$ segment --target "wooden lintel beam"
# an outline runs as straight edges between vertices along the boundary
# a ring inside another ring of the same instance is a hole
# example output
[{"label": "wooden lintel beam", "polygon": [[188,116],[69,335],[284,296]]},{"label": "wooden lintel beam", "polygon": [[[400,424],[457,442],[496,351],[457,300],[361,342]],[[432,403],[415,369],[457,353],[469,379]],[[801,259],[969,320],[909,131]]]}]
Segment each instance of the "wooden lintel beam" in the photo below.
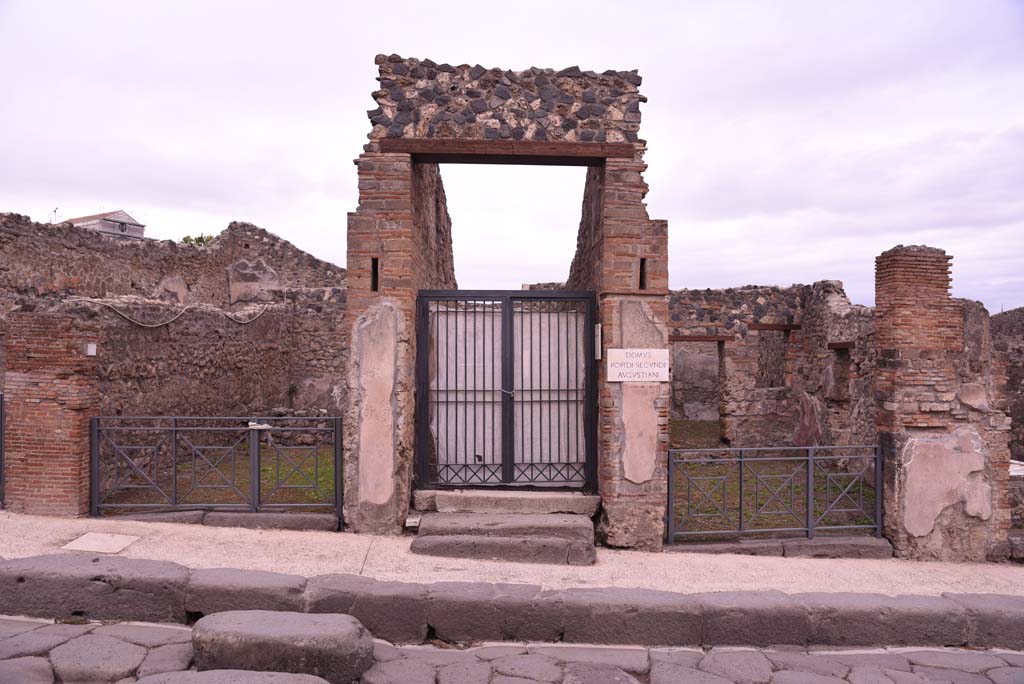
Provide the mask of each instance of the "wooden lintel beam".
[{"label": "wooden lintel beam", "polygon": [[750,323],[747,327],[751,330],[780,331],[786,331],[799,330],[802,325],[798,323],[792,324],[760,323]]},{"label": "wooden lintel beam", "polygon": [[673,334],[669,336],[669,342],[731,342],[735,341],[735,337],[730,335],[687,335]]},{"label": "wooden lintel beam", "polygon": [[430,163],[466,163],[586,166],[602,164],[607,158],[632,159],[635,155],[635,146],[630,143],[562,142],[497,140],[383,138],[379,142],[381,151],[387,153],[405,153],[413,155],[416,161]]}]

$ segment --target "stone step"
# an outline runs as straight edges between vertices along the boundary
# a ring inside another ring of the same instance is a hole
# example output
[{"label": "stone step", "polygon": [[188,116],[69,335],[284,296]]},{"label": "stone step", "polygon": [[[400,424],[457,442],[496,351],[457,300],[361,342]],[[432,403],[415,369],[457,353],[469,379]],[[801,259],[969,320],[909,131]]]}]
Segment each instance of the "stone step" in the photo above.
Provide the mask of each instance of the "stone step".
[{"label": "stone step", "polygon": [[373,637],[358,620],[348,615],[255,610],[221,612],[206,616],[197,621],[193,629],[194,660],[198,670],[244,670],[318,675],[332,684],[346,684],[358,680],[373,664]]},{"label": "stone step", "polygon": [[594,545],[594,527],[590,518],[582,515],[560,514],[531,514],[429,513],[422,516],[419,527],[418,536],[467,536],[490,537],[545,537],[584,542]]},{"label": "stone step", "polygon": [[600,503],[600,497],[595,495],[585,495],[579,492],[555,492],[488,490],[416,490],[414,494],[414,508],[420,512],[464,513],[521,513],[540,514],[563,513],[583,515],[590,517],[595,514]]},{"label": "stone step", "polygon": [[413,540],[410,549],[414,554],[511,562],[540,563],[564,565],[593,565],[596,561],[596,550],[592,542],[555,537],[535,536],[495,536],[460,534],[456,535],[435,535],[419,536]]}]

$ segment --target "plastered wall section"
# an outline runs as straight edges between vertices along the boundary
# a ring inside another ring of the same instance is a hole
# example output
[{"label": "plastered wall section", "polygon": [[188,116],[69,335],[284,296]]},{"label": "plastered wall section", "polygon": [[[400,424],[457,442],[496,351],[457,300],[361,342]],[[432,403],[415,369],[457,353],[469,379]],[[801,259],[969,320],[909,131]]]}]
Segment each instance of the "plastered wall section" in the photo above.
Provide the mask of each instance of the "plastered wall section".
[{"label": "plastered wall section", "polygon": [[885,463],[885,531],[899,557],[929,560],[978,561],[1006,555],[1010,517],[1007,491],[1009,455],[1008,438],[1010,425],[1005,398],[1006,361],[992,346],[987,313],[979,303],[950,298],[950,257],[940,249],[919,246],[899,247],[885,252],[876,259],[876,334],[879,370],[876,378],[878,403],[876,420]]}]

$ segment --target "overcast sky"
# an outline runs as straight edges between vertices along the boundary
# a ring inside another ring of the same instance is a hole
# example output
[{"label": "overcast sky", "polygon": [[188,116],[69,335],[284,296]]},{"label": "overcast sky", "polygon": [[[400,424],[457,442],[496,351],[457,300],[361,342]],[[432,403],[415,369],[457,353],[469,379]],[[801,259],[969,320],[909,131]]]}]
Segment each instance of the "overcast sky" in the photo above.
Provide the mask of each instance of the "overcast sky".
[{"label": "overcast sky", "polygon": [[[594,70],[639,68],[647,97],[640,136],[648,140],[649,212],[669,221],[671,286],[691,288],[843,280],[854,301],[871,305],[873,257],[894,244],[930,244],[954,254],[954,294],[981,300],[993,311],[1024,305],[1024,3],[1019,0],[866,0],[513,3],[291,2],[0,0],[0,208],[44,221],[125,208],[161,239],[221,231],[231,220],[251,221],[334,263],[345,262],[345,214],[357,205],[354,159],[365,141],[378,52],[506,68],[578,66]],[[457,276],[462,287],[517,288],[523,282],[564,280],[574,251],[584,180],[583,168],[447,166],[442,169],[454,225]]]}]

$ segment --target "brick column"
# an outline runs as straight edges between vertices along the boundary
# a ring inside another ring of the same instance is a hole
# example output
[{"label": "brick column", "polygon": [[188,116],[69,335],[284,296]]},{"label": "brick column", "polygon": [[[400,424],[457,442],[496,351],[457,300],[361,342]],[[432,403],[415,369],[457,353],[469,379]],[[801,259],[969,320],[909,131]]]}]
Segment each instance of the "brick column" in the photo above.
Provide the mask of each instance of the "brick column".
[{"label": "brick column", "polygon": [[[1005,435],[1010,423],[999,407],[1000,368],[991,352],[987,326],[974,323],[978,316],[965,316],[965,302],[950,298],[950,256],[940,249],[918,246],[899,246],[876,258],[876,343],[879,359],[876,387],[878,406],[876,422],[885,463],[884,487],[885,530],[900,557],[949,560],[983,560],[1005,541],[1003,470],[1009,470]],[[970,311],[981,306],[971,302]],[[972,323],[965,333],[965,321]]]},{"label": "brick column", "polygon": [[[649,219],[643,199],[648,189],[641,175],[646,166],[641,159],[645,148],[639,143],[634,160],[608,159],[604,170],[601,214],[594,246],[597,264],[594,268],[604,351],[610,348],[668,348],[668,291],[667,222]],[[607,383],[604,364],[599,364],[598,473],[604,516],[600,532],[610,546],[659,549],[664,537],[667,488],[668,415],[671,402],[671,383]]]},{"label": "brick column", "polygon": [[60,314],[17,312],[10,314],[5,342],[6,370],[4,385],[6,408],[6,483],[5,506],[12,511],[46,515],[79,515],[87,513],[89,504],[89,420],[95,413],[99,398],[96,358],[85,355],[87,344],[98,342],[96,333],[77,324],[73,317]]},{"label": "brick column", "polygon": [[344,504],[346,527],[355,532],[400,533],[408,510],[413,462],[414,415],[416,266],[418,257],[415,247],[412,184],[412,161],[410,155],[366,152],[357,159],[360,199],[357,211],[348,215],[346,334],[350,335],[347,385],[343,416],[344,448]]}]

